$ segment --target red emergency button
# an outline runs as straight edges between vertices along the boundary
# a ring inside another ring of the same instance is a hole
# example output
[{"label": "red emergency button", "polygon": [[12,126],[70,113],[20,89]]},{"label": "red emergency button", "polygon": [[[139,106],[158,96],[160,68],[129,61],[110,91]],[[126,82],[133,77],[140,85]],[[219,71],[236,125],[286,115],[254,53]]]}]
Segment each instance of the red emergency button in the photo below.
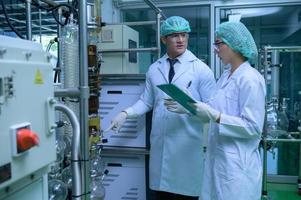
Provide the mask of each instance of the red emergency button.
[{"label": "red emergency button", "polygon": [[39,139],[36,133],[35,133],[29,129],[24,128],[17,130],[17,142],[18,152],[22,152],[27,150],[39,144]]}]

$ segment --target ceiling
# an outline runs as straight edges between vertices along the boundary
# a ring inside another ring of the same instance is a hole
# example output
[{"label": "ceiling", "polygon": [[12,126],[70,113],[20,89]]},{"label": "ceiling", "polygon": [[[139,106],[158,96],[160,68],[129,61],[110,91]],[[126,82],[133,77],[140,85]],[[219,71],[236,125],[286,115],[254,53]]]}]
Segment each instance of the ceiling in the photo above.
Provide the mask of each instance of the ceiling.
[{"label": "ceiling", "polygon": [[[58,24],[55,20],[54,16],[58,17],[57,9],[49,10],[60,3],[66,3],[66,1],[62,1],[58,0],[54,1],[47,0],[41,1],[32,0],[31,10],[32,26],[32,34],[56,34],[57,30]],[[9,25],[5,16],[5,13],[2,6],[4,3],[5,7],[6,13],[9,19],[10,23],[17,31],[21,36],[25,37],[26,33],[26,8],[25,3],[27,1],[21,0],[0,0],[0,29],[6,32],[11,32],[12,28]],[[40,2],[40,10],[39,8],[37,2]]]}]

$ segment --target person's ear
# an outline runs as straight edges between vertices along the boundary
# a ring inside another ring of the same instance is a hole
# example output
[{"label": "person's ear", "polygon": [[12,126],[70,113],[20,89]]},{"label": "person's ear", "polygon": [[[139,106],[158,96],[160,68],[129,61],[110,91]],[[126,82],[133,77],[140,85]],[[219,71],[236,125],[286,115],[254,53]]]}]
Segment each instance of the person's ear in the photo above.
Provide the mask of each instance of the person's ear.
[{"label": "person's ear", "polygon": [[166,45],[166,38],[167,37],[163,36],[161,38],[162,43],[165,45]]}]

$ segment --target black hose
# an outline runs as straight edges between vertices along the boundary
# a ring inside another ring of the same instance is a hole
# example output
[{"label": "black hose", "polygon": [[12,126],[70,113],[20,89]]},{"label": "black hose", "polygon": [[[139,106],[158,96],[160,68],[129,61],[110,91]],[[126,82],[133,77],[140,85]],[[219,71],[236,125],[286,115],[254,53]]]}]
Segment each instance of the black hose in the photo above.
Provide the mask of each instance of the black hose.
[{"label": "black hose", "polygon": [[[54,18],[56,22],[62,26],[66,25],[69,19],[70,15],[70,13],[73,13],[74,19],[78,19],[78,13],[76,9],[74,7],[67,4],[60,4],[58,5],[57,5],[50,9],[49,11],[51,11]],[[61,23],[56,15],[56,11],[61,7],[67,7],[69,10],[70,11],[63,14],[65,17],[66,18],[64,23]]]},{"label": "black hose", "polygon": [[[76,8],[71,5],[64,3],[66,4],[59,4],[55,6],[51,7],[46,7],[42,6],[36,2],[35,3],[34,1],[30,3],[40,9],[46,10],[47,12],[51,12],[52,15],[56,22],[62,26],[66,25],[68,21],[71,12],[72,14],[73,12],[75,20],[76,19],[78,19],[78,13],[76,9]],[[64,23],[60,22],[56,14],[57,10],[61,7],[67,7],[69,11],[62,14],[64,15],[66,19],[65,19]],[[26,1],[22,0],[20,1],[24,2]]]}]

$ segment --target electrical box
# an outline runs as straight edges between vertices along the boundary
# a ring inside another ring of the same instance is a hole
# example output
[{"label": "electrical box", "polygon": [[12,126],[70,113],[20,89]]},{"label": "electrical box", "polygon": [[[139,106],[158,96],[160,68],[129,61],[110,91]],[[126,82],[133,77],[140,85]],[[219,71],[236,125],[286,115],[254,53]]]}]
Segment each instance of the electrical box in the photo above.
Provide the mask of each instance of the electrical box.
[{"label": "electrical box", "polygon": [[[108,25],[103,27],[101,33],[101,40],[100,44],[99,49],[104,50],[117,50],[119,51],[124,49],[139,48],[139,36],[138,32],[128,26],[124,25]],[[100,70],[101,74],[124,74],[122,73],[128,74],[139,73],[138,52],[116,52],[118,51],[109,53],[104,52],[102,56],[102,61]]]},{"label": "electrical box", "polygon": [[[101,77],[101,84],[100,99],[99,106],[100,104],[99,112],[101,124],[101,129],[104,130],[109,127],[112,119],[120,112],[130,106],[134,104],[139,98],[141,94],[144,90],[145,84],[145,79],[143,75],[119,75],[113,76],[105,75]],[[104,138],[108,139],[107,143],[103,144],[104,146],[133,147],[146,148],[146,130],[145,121],[146,123],[145,115],[139,117],[131,119],[127,119],[126,121],[118,133],[111,131],[104,133]]]},{"label": "electrical box", "polygon": [[[0,199],[4,199],[12,197],[18,191],[28,191],[26,187],[33,187],[36,185],[41,188],[40,193],[47,193],[47,181],[41,181],[47,172],[49,164],[56,160],[55,134],[52,128],[54,124],[54,107],[49,103],[49,99],[53,98],[53,72],[49,57],[43,50],[41,45],[30,41],[2,36],[0,36],[0,137]],[[38,189],[31,190],[36,194]],[[46,197],[42,199],[48,198],[48,195],[39,195]],[[42,184],[32,184],[37,181]],[[22,194],[18,193],[21,200]]]},{"label": "electrical box", "polygon": [[104,186],[106,191],[105,200],[118,200],[129,199],[146,200],[146,186],[145,155],[103,155],[102,158],[106,165],[106,169],[110,172],[106,176],[103,181]]}]

